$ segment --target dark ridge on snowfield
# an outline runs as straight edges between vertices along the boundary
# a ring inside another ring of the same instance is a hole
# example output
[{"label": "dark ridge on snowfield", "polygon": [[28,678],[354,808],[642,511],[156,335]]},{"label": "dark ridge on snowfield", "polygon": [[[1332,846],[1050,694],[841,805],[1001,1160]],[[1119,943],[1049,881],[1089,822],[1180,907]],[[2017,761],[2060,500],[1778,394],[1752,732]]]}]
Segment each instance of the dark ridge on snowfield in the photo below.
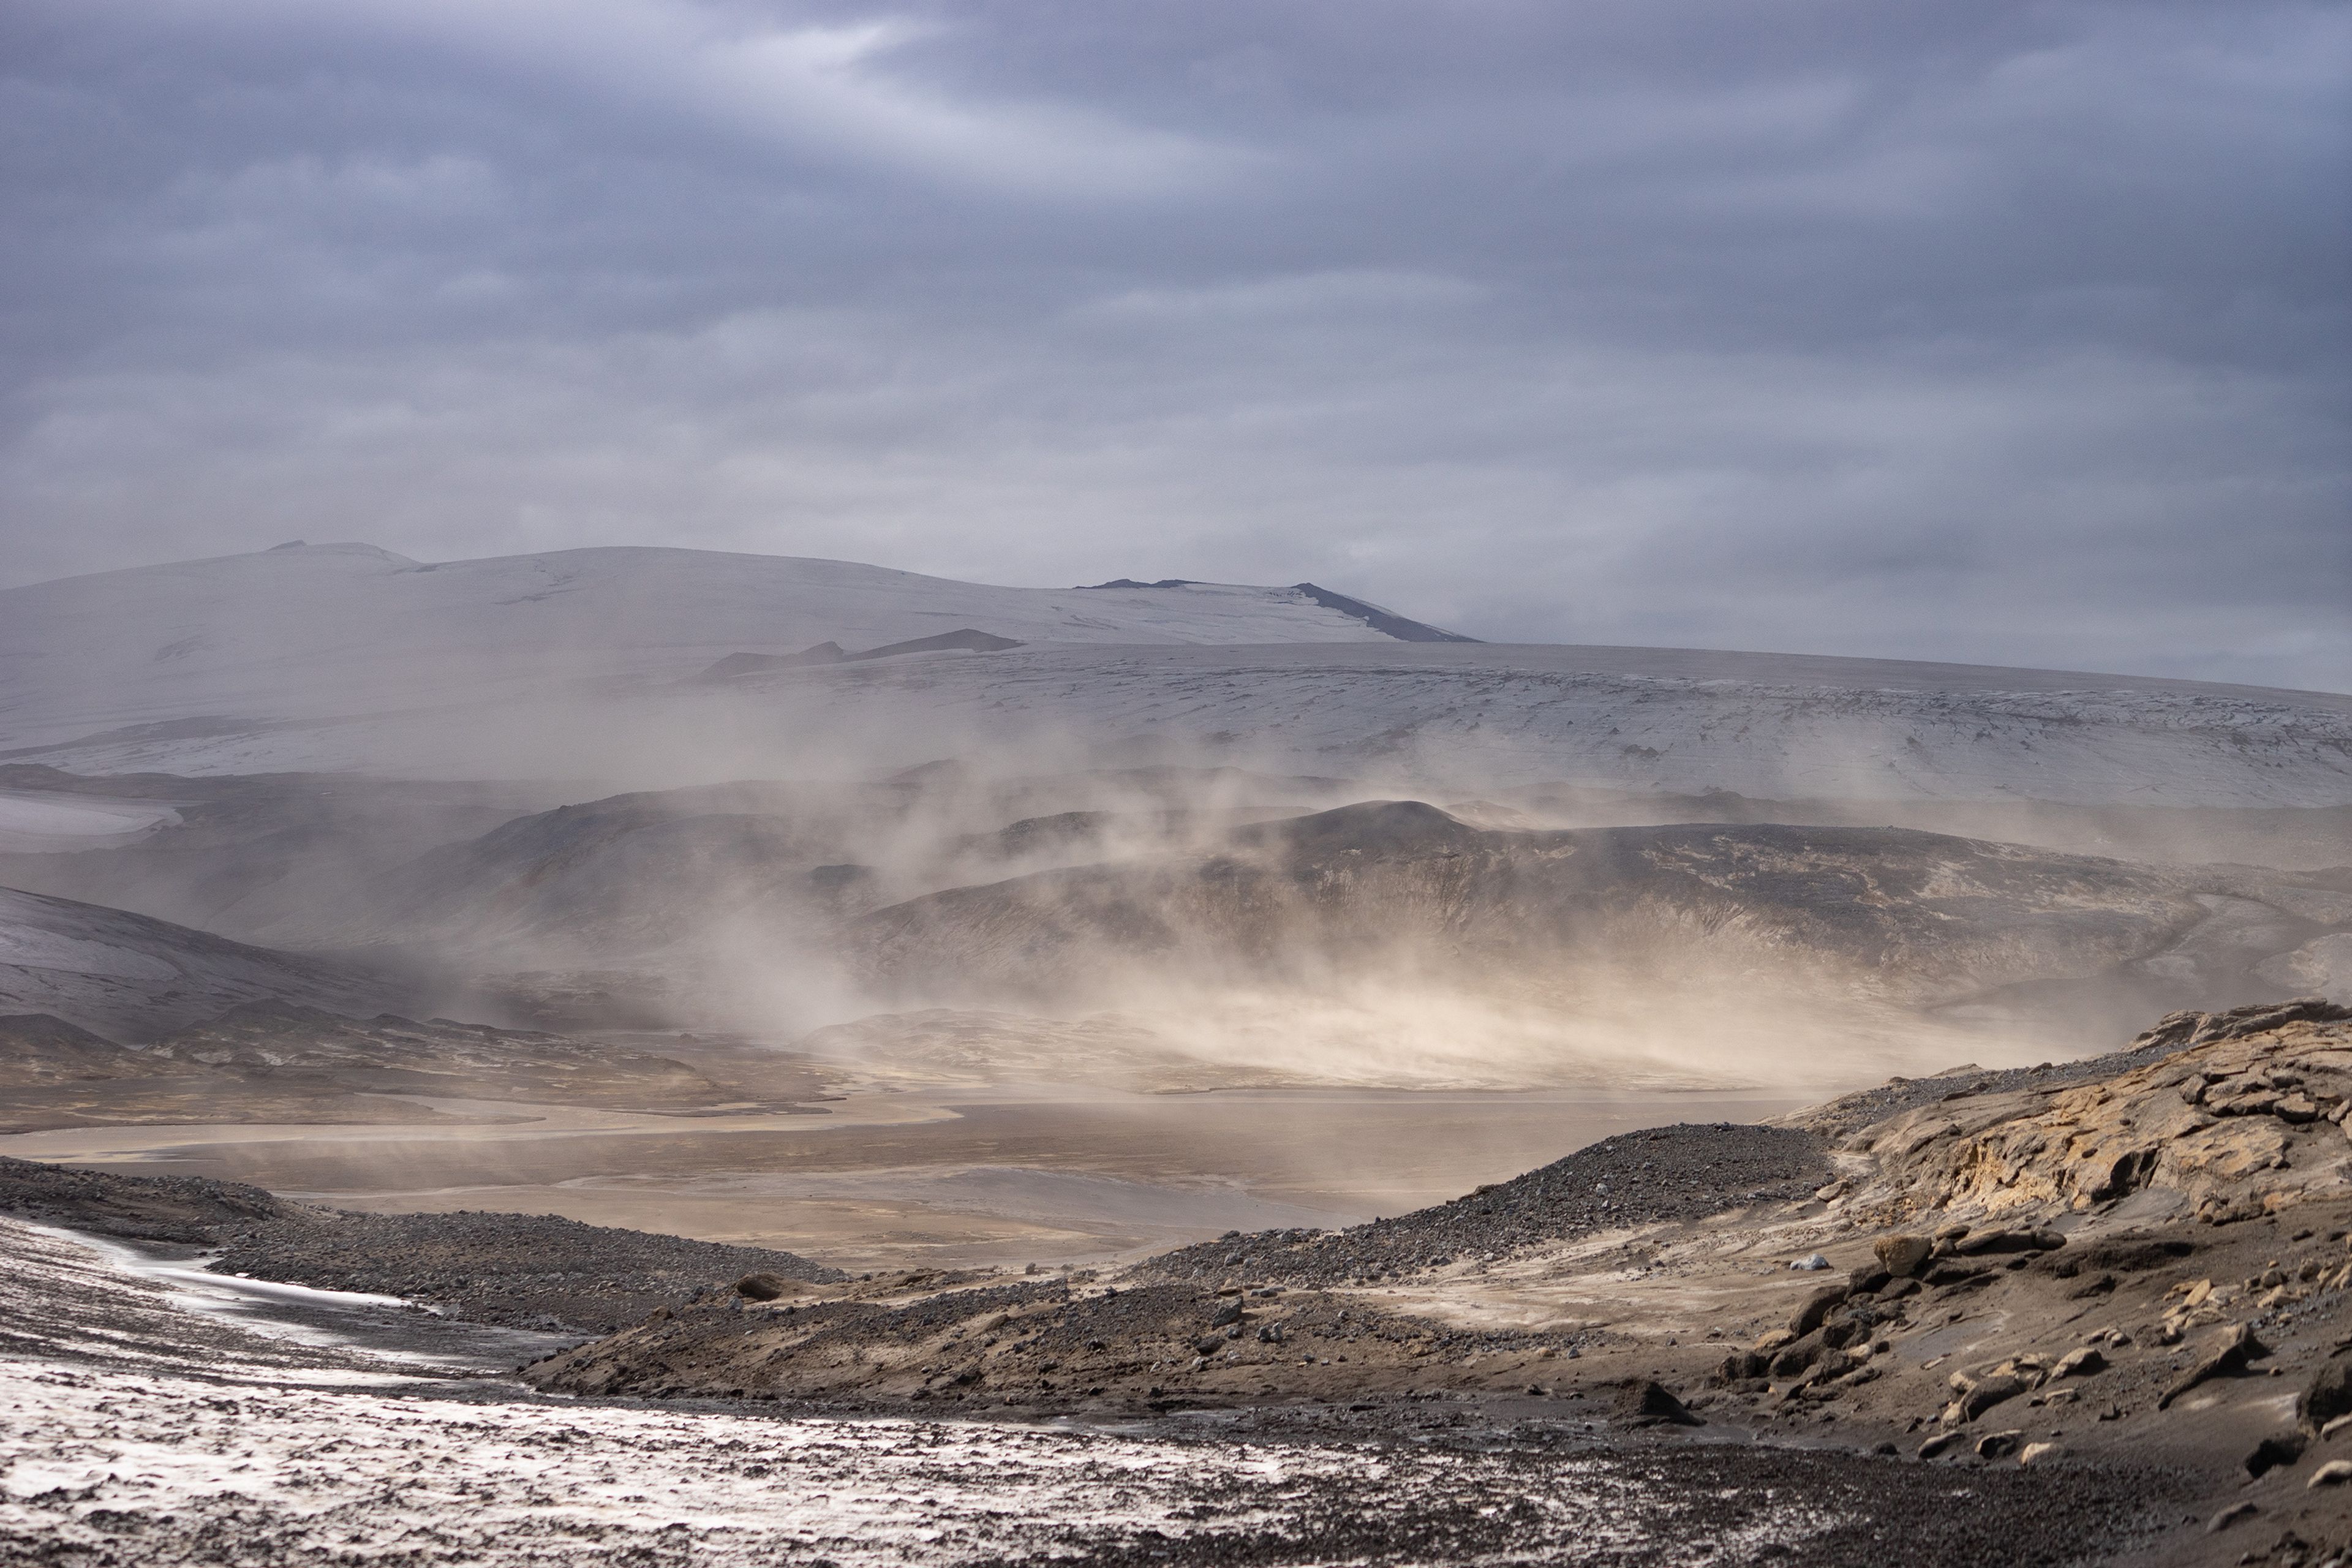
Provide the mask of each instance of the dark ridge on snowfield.
[{"label": "dark ridge on snowfield", "polygon": [[[1318,605],[1357,618],[1381,634],[1402,642],[1475,644],[1481,640],[1411,619],[1371,604],[1307,583],[1293,584],[1293,590]],[[1174,589],[1202,585],[1194,580],[1172,579],[1147,582],[1123,577],[1097,584],[1078,585],[1078,591]]]},{"label": "dark ridge on snowfield", "polygon": [[1744,1205],[1800,1200],[1829,1179],[1832,1171],[1822,1141],[1807,1130],[1728,1124],[1682,1124],[1615,1135],[1538,1169],[1438,1205],[1335,1231],[1286,1229],[1228,1237],[1168,1252],[1137,1266],[1137,1275],[1162,1279],[1331,1285],[1394,1279],[1455,1263],[1496,1261],[1519,1249],[1626,1226],[1695,1220]]},{"label": "dark ridge on snowfield", "polygon": [[923,652],[945,651],[993,652],[1024,646],[1022,641],[968,627],[919,638],[909,639],[845,655],[844,662],[874,659]]},{"label": "dark ridge on snowfield", "polygon": [[1329,591],[1307,582],[1296,584],[1296,590],[1321,606],[1362,619],[1374,629],[1402,642],[1475,644],[1482,640],[1407,618],[1370,604]]},{"label": "dark ridge on snowfield", "polygon": [[740,652],[722,658],[692,678],[694,683],[720,682],[746,675],[789,668],[812,668],[929,652],[959,651],[982,653],[1001,651],[1025,645],[1019,639],[1003,637],[972,628],[963,629],[898,642],[860,651],[847,652],[830,640],[792,655],[773,656]]},{"label": "dark ridge on snowfield", "polygon": [[740,676],[783,668],[820,667],[839,663],[846,656],[838,643],[829,640],[791,655],[773,655],[737,652],[717,661],[692,678],[694,683],[722,682]]}]

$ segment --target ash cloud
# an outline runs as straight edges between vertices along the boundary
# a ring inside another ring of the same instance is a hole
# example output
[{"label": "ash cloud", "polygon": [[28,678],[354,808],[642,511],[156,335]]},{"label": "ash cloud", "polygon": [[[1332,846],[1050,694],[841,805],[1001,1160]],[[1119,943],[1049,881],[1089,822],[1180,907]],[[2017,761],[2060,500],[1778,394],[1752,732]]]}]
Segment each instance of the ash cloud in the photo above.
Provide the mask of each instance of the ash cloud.
[{"label": "ash cloud", "polygon": [[1122,576],[1323,582],[1487,638],[1765,647],[2115,669],[2339,689],[2352,684],[2347,447],[2347,16],[2336,5],[1989,5],[1929,16],[1853,4],[1461,8],[695,4],[212,5],[199,11],[34,0],[0,17],[0,181],[16,219],[0,253],[0,521],[10,582],[320,536],[362,537],[425,560],[601,542],[665,542],[845,557],[984,580],[1052,584]]}]

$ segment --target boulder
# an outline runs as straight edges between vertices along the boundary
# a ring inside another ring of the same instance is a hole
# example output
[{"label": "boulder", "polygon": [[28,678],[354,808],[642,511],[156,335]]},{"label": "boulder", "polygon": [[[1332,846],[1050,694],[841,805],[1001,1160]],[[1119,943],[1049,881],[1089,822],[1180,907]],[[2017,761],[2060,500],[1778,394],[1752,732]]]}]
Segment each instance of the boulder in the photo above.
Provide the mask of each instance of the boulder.
[{"label": "boulder", "polygon": [[1822,1331],[1823,1344],[1832,1349],[1844,1349],[1866,1341],[1876,1320],[1874,1313],[1847,1317],[1839,1317],[1824,1325]]},{"label": "boulder", "polygon": [[2196,1363],[2171,1384],[2158,1398],[2158,1409],[2164,1409],[2187,1392],[2216,1377],[2239,1375],[2245,1371],[2250,1361],[2265,1358],[2270,1352],[2245,1324],[2232,1325],[2210,1342]]},{"label": "boulder", "polygon": [[2108,1363],[2102,1352],[2095,1346],[2084,1346],[2065,1353],[2051,1367],[2052,1379],[2093,1375],[2105,1370]]},{"label": "boulder", "polygon": [[1956,1396],[1944,1414],[1945,1424],[1954,1426],[1969,1423],[1990,1408],[2030,1391],[2032,1384],[2027,1379],[2013,1373],[1993,1373],[1978,1378],[1963,1373],[1954,1373],[1949,1383]]},{"label": "boulder", "polygon": [[2055,1231],[1996,1230],[1976,1233],[1955,1241],[1951,1249],[1956,1256],[1969,1257],[2056,1250],[2065,1246],[2065,1237]]},{"label": "boulder", "polygon": [[2241,1521],[2252,1516],[2259,1511],[2257,1505],[2251,1500],[2242,1500],[2225,1507],[2215,1514],[2209,1521],[2206,1527],[2207,1533],[2218,1533],[2230,1528]]},{"label": "boulder", "polygon": [[2018,1458],[2020,1465],[2029,1467],[2063,1458],[2065,1451],[2061,1444],[2053,1441],[2041,1441],[2028,1444],[2019,1453]]},{"label": "boulder", "polygon": [[2307,1446],[2308,1437],[2298,1432],[2264,1437],[2243,1460],[2243,1468],[2250,1478],[2258,1479],[2273,1469],[2292,1465],[2300,1459]]},{"label": "boulder", "polygon": [[1653,1380],[1629,1383],[1622,1392],[1619,1402],[1619,1415],[1633,1425],[1654,1425],[1663,1423],[1687,1426],[1702,1426],[1706,1423],[1662,1384]]},{"label": "boulder", "polygon": [[2323,1486],[2333,1487],[2352,1480],[2352,1460],[2336,1459],[2320,1466],[2306,1482],[2306,1489],[2315,1489]]},{"label": "boulder", "polygon": [[2018,1452],[2023,1445],[2023,1433],[2018,1429],[1985,1434],[1979,1438],[1974,1446],[1974,1450],[1979,1457],[1988,1458],[2004,1458]]},{"label": "boulder", "polygon": [[2318,1433],[2347,1415],[2352,1415],[2352,1347],[2337,1352],[2319,1367],[2297,1401],[2296,1413],[2298,1426],[2308,1431]]},{"label": "boulder", "polygon": [[1844,1301],[1849,1292],[1846,1285],[1826,1287],[1811,1293],[1792,1318],[1789,1325],[1792,1333],[1799,1338],[1809,1335],[1821,1327],[1833,1310]]},{"label": "boulder", "polygon": [[1211,1317],[1210,1323],[1213,1328],[1221,1328],[1240,1322],[1244,1313],[1243,1302],[1237,1297],[1222,1301]]},{"label": "boulder", "polygon": [[1875,1255],[1888,1274],[1897,1279],[1916,1276],[1927,1263],[1935,1245],[1929,1238],[1909,1235],[1898,1235],[1880,1238],[1874,1246]]},{"label": "boulder", "polygon": [[756,1301],[775,1300],[796,1287],[773,1273],[758,1272],[745,1275],[736,1282],[734,1289],[740,1298]]}]

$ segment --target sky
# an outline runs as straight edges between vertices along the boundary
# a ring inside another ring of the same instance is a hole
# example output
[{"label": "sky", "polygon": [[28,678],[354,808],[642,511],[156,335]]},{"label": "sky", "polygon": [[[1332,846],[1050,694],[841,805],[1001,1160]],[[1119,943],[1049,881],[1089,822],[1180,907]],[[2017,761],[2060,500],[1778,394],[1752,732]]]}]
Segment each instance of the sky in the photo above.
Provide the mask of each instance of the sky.
[{"label": "sky", "polygon": [[847,559],[983,582],[1054,586],[1125,577],[1321,584],[1489,640],[1689,646],[1969,660],[2352,690],[2352,5],[1685,0],[976,0],[881,5],[726,0],[10,0],[0,32],[0,584],[274,545],[361,539],[424,560],[643,542]]}]

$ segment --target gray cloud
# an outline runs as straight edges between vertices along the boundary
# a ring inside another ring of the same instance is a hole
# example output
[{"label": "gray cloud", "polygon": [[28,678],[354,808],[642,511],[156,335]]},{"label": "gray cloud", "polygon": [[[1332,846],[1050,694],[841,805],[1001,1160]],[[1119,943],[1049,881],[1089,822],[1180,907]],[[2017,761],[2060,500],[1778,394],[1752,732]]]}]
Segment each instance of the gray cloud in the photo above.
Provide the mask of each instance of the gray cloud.
[{"label": "gray cloud", "polygon": [[1729,646],[1974,659],[2352,688],[2352,310],[2342,285],[2352,252],[2352,10],[2339,5],[1461,5],[690,4],[685,1],[222,0],[202,7],[27,0],[0,14],[0,513],[6,582],[319,537],[363,538],[425,558],[650,541],[858,559],[986,581],[1051,584],[1122,575],[1323,581],[1492,638]]}]

